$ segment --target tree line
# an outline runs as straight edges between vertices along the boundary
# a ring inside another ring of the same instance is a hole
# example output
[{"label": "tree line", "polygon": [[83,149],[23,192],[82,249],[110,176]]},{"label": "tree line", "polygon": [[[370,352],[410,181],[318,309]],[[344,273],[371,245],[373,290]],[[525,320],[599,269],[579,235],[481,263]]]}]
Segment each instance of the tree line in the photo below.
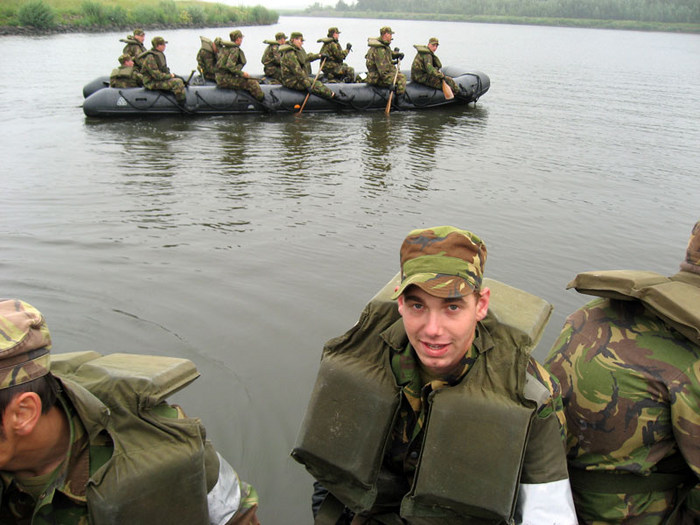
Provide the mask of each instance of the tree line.
[{"label": "tree line", "polygon": [[79,0],[60,3],[60,8],[54,7],[50,1],[40,0],[30,0],[19,3],[11,0],[0,8],[0,25],[6,26],[29,27],[44,30],[59,28],[88,29],[103,29],[125,28],[134,26],[155,27],[212,27],[232,25],[262,25],[273,24],[278,21],[278,13],[259,6],[251,7],[231,6],[218,3],[200,2],[177,2],[170,0],[141,1],[132,5],[126,2],[116,2],[110,3],[99,0]]},{"label": "tree line", "polygon": [[630,20],[643,22],[700,23],[700,2],[696,0],[357,0],[353,1],[338,0],[334,10],[347,13],[358,12],[374,12],[404,14],[457,15],[516,16],[520,17],[613,20]]}]

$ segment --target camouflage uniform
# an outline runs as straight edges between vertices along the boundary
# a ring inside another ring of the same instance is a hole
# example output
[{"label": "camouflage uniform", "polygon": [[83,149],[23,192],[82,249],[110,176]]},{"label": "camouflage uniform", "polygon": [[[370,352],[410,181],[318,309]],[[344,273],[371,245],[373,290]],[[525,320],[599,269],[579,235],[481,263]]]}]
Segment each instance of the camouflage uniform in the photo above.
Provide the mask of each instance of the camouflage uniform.
[{"label": "camouflage uniform", "polygon": [[237,45],[232,42],[222,41],[218,55],[216,71],[216,82],[218,88],[242,89],[247,91],[259,101],[263,101],[264,95],[258,81],[243,76],[242,70],[246,63],[245,55],[242,49]]},{"label": "camouflage uniform", "polygon": [[267,80],[271,81],[273,83],[281,83],[281,55],[279,50],[280,44],[275,40],[265,40],[264,43],[268,44],[262,56],[261,61],[264,66],[264,74]]},{"label": "camouflage uniform", "polygon": [[324,55],[328,55],[322,70],[328,81],[341,81],[354,82],[355,76],[354,69],[343,62],[349,53],[349,49],[342,49],[338,41],[333,35],[337,32],[337,28],[330,28],[328,37],[317,40],[323,43],[319,54]]},{"label": "camouflage uniform", "polygon": [[129,35],[124,39],[120,39],[120,41],[126,43],[125,47],[123,49],[122,54],[126,54],[132,56],[134,60],[136,67],[140,67],[139,61],[137,60],[140,55],[147,51],[146,47],[143,43],[136,39],[134,35],[138,34],[142,35],[144,34],[142,30],[136,29],[133,35]]},{"label": "camouflage uniform", "polygon": [[163,53],[154,48],[139,57],[141,64],[140,70],[143,77],[143,84],[146,89],[153,90],[172,91],[179,103],[183,103],[186,99],[186,94],[184,82],[181,78],[171,77],[170,69],[168,68],[166,59]]},{"label": "camouflage uniform", "polygon": [[442,64],[438,57],[426,46],[418,45],[413,46],[418,51],[411,68],[411,80],[418,83],[423,84],[436,89],[442,89],[442,81],[444,80],[450,87],[455,94],[459,92],[458,88],[453,79],[440,71]]},{"label": "camouflage uniform", "polygon": [[322,83],[309,77],[311,73],[310,61],[316,60],[320,57],[316,54],[307,54],[303,48],[298,48],[292,44],[286,44],[280,47],[282,72],[282,84],[288,88],[300,91],[309,91],[315,95],[330,99],[334,96],[332,91]]},{"label": "camouflage uniform", "polygon": [[143,79],[137,68],[134,66],[127,66],[123,64],[129,59],[134,60],[130,55],[123,55],[119,57],[120,66],[112,71],[110,78],[110,87],[115,88],[124,88],[139,87],[143,85]]},{"label": "camouflage uniform", "polygon": [[369,49],[365,57],[366,61],[367,73],[366,83],[380,87],[391,88],[396,76],[396,93],[401,94],[405,93],[406,83],[406,78],[404,74],[400,72],[396,75],[398,64],[394,65],[394,60],[398,59],[399,54],[391,50],[390,43],[383,40],[381,38],[368,38]]},{"label": "camouflage uniform", "polygon": [[[111,476],[107,463],[112,459],[115,443],[110,436],[121,436],[114,429],[125,428],[118,423],[126,411],[108,410],[97,398],[73,381],[58,379],[61,389],[54,407],[67,415],[69,441],[70,446],[65,459],[53,472],[33,478],[17,477],[10,471],[0,471],[0,523],[25,523],[35,525],[61,524],[66,525],[86,525],[90,523],[88,506],[92,494],[99,494],[99,489],[93,492],[88,491],[88,480],[93,479],[99,487]],[[0,390],[49,375],[51,340],[46,324],[39,311],[24,302],[15,300],[0,300]],[[223,458],[207,443],[203,458],[207,482],[214,497],[208,503],[210,523],[223,524],[222,512],[240,517],[250,510],[253,515],[258,503],[257,494],[251,486],[241,481]],[[145,411],[160,418],[183,420],[187,418],[179,407],[161,403]],[[119,472],[117,476],[135,477],[138,473]],[[96,507],[104,507],[104,501],[93,502],[93,516]],[[118,515],[120,510],[117,506],[111,506],[108,512]],[[93,475],[104,466],[101,474]],[[234,491],[240,495],[240,503]]]},{"label": "camouflage uniform", "polygon": [[[398,386],[401,390],[400,404],[383,457],[382,482],[374,486],[380,493],[371,512],[377,511],[367,523],[404,523],[397,515],[409,508],[405,494],[418,486],[415,474],[426,460],[426,449],[440,449],[436,441],[430,442],[430,424],[435,423],[439,427],[450,418],[440,419],[440,414],[450,414],[445,405],[436,411],[439,397],[434,395],[438,390],[449,389],[461,397],[455,404],[472,403],[469,386],[495,402],[478,406],[498,406],[504,398],[515,399],[527,407],[528,419],[512,424],[529,428],[529,433],[516,446],[521,453],[520,462],[508,463],[513,481],[519,487],[511,493],[516,500],[516,523],[540,523],[575,524],[575,517],[567,475],[564,444],[565,432],[561,396],[557,381],[530,356],[526,341],[515,342],[516,335],[499,335],[499,320],[479,320],[475,325],[473,343],[448,375],[427,372],[411,343],[402,318],[389,310],[385,296],[369,304],[353,329],[341,337],[329,341],[324,349],[321,369],[333,369],[334,377],[343,378],[343,387],[349,387],[344,374],[334,372],[346,360],[356,370],[368,369],[366,382],[384,385],[388,380],[375,368],[389,362],[392,388]],[[411,286],[419,287],[428,294],[443,299],[466,297],[482,289],[483,270],[486,258],[486,247],[478,237],[470,232],[446,226],[411,232],[401,247],[401,282],[391,298],[397,299]],[[451,511],[453,518],[447,519],[437,504],[432,512],[441,517],[425,523],[487,523],[473,519],[477,514],[463,508]],[[440,441],[440,446],[453,450],[470,449],[476,445],[445,429],[444,434],[450,442]],[[489,474],[481,472],[463,472],[455,468],[444,476],[466,478],[465,483],[477,483]],[[314,503],[318,508],[329,491],[316,483]],[[478,445],[476,456],[493,454],[487,440]],[[333,471],[328,483],[338,483],[341,492],[343,475]],[[359,423],[361,431],[374,432],[374,421]],[[337,416],[330,424],[343,428],[350,423]],[[501,472],[498,455],[490,458],[495,470]],[[361,368],[354,365],[359,355],[366,356]],[[332,413],[332,403],[315,414]],[[489,415],[485,414],[478,426],[481,431]],[[353,517],[347,510],[343,518],[348,524]],[[536,399],[536,404],[526,404],[522,399]],[[347,395],[354,400],[363,398],[351,392]],[[315,391],[312,397],[320,399],[322,390]],[[357,464],[367,459],[358,452]],[[319,478],[323,479],[323,467],[318,465]],[[369,399],[377,399],[376,393],[370,392]],[[525,391],[532,387],[538,395]],[[488,432],[496,431],[487,423]],[[334,355],[341,356],[326,364]],[[323,460],[332,461],[330,453]],[[395,507],[401,502],[401,511]]]},{"label": "camouflage uniform", "polygon": [[[700,370],[700,344],[686,338],[655,315],[639,301],[598,298],[573,313],[568,319],[546,362],[546,366],[561,382],[568,427],[568,458],[578,516],[582,524],[614,523],[663,524],[684,492],[675,488],[646,486],[633,490],[628,485],[640,480],[650,482],[673,473],[686,478],[686,491],[690,491],[677,516],[667,523],[700,523]],[[700,221],[695,227],[686,259],[681,266],[682,271],[670,279],[700,288]],[[578,486],[576,473],[582,470],[595,472],[582,476],[603,476],[595,479],[596,487]],[[601,490],[612,472],[618,484]]]},{"label": "camouflage uniform", "polygon": [[217,54],[214,50],[211,39],[199,36],[202,43],[201,47],[196,57],[200,73],[206,80],[215,81],[217,58]]}]

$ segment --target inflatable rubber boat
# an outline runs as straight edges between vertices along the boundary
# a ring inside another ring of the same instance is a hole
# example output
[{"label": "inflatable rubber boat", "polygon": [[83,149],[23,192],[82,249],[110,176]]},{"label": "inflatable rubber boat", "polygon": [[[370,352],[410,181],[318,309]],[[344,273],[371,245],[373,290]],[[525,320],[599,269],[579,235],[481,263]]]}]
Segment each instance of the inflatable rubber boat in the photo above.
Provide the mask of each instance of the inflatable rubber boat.
[{"label": "inflatable rubber boat", "polygon": [[[140,88],[102,88],[95,91],[86,98],[83,104],[84,114],[90,117],[110,117],[176,114],[215,115],[257,113],[297,112],[304,103],[306,93],[289,89],[282,86],[260,83],[265,99],[260,103],[246,91],[234,89],[221,89],[212,84],[194,85],[190,84],[187,89],[187,99],[185,105],[179,105],[170,92]],[[490,79],[486,74],[475,71],[469,72],[462,68],[447,67],[442,70],[453,78],[459,89],[450,100],[446,99],[442,91],[412,82],[408,82],[405,95],[393,97],[393,109],[398,110],[412,110],[436,107],[451,104],[466,104],[477,101],[490,88]],[[314,95],[310,95],[304,107],[305,112],[382,110],[386,107],[390,90],[362,83],[326,83],[327,87],[335,93],[334,99],[330,100]]]}]

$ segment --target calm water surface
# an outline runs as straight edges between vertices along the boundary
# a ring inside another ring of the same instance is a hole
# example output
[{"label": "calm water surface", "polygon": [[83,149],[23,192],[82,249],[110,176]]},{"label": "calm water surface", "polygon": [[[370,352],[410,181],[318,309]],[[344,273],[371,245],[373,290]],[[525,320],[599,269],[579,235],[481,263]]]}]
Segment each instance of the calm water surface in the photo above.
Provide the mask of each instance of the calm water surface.
[{"label": "calm water surface", "polygon": [[[120,34],[0,37],[0,60],[7,74],[0,77],[0,296],[23,298],[41,309],[48,319],[56,351],[145,352],[193,359],[204,376],[175,399],[203,419],[215,444],[261,493],[263,523],[309,523],[310,477],[289,457],[314,379],[323,342],[352,326],[366,300],[398,270],[398,248],[407,231],[417,227],[455,223],[483,236],[489,249],[487,275],[545,297],[556,309],[536,356],[544,358],[566,316],[586,299],[564,288],[577,271],[633,267],[673,273],[681,260],[692,224],[700,217],[700,36],[692,35],[457,23],[390,21],[409,67],[414,45],[439,35],[442,63],[467,65],[491,76],[492,89],[474,106],[424,112],[347,114],[88,121],[81,110],[83,84],[112,69],[121,50]],[[348,62],[361,72],[366,41],[385,21],[283,18],[277,26],[243,28],[249,72],[261,73],[262,41],[278,31],[304,31],[307,50],[317,51],[328,25],[341,25],[341,41],[355,44]],[[186,75],[194,68],[200,33],[211,38],[229,31],[206,29],[163,32],[170,43],[166,51],[172,70]]]}]

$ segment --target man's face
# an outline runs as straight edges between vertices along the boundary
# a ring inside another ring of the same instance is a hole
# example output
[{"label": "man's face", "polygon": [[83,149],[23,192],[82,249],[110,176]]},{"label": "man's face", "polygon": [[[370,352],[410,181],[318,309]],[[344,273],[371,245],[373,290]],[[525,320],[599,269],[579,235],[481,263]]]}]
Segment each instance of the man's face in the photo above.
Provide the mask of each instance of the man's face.
[{"label": "man's face", "polygon": [[338,32],[334,32],[332,35],[332,38],[337,40],[339,38],[339,34]]},{"label": "man's face", "polygon": [[145,34],[140,34],[142,35],[134,35],[134,38],[141,43],[143,43],[145,39]]},{"label": "man's face", "polygon": [[276,41],[281,45],[285,44],[286,41],[285,38],[281,38]]},{"label": "man's face", "polygon": [[296,38],[292,40],[292,43],[295,47],[300,48],[301,48],[303,44],[303,42],[302,38]]},{"label": "man's face", "polygon": [[433,296],[416,286],[410,286],[398,299],[399,312],[402,316],[406,333],[413,348],[424,367],[436,375],[445,376],[454,371],[462,357],[466,354],[474,339],[476,324],[486,316],[490,295],[489,288],[482,288],[481,293],[458,298],[441,298]]},{"label": "man's face", "polygon": [[166,48],[166,44],[161,44],[157,46],[156,45],[156,50],[163,52]]},{"label": "man's face", "polygon": [[385,33],[381,35],[382,40],[385,42],[390,43],[393,39],[393,34],[391,33]]},{"label": "man's face", "polygon": [[435,53],[438,47],[438,44],[434,43],[430,43],[432,44],[428,44],[428,48],[434,53]]},{"label": "man's face", "polygon": [[242,42],[243,38],[244,37],[239,37],[235,39],[234,43],[238,46],[240,46]]}]

